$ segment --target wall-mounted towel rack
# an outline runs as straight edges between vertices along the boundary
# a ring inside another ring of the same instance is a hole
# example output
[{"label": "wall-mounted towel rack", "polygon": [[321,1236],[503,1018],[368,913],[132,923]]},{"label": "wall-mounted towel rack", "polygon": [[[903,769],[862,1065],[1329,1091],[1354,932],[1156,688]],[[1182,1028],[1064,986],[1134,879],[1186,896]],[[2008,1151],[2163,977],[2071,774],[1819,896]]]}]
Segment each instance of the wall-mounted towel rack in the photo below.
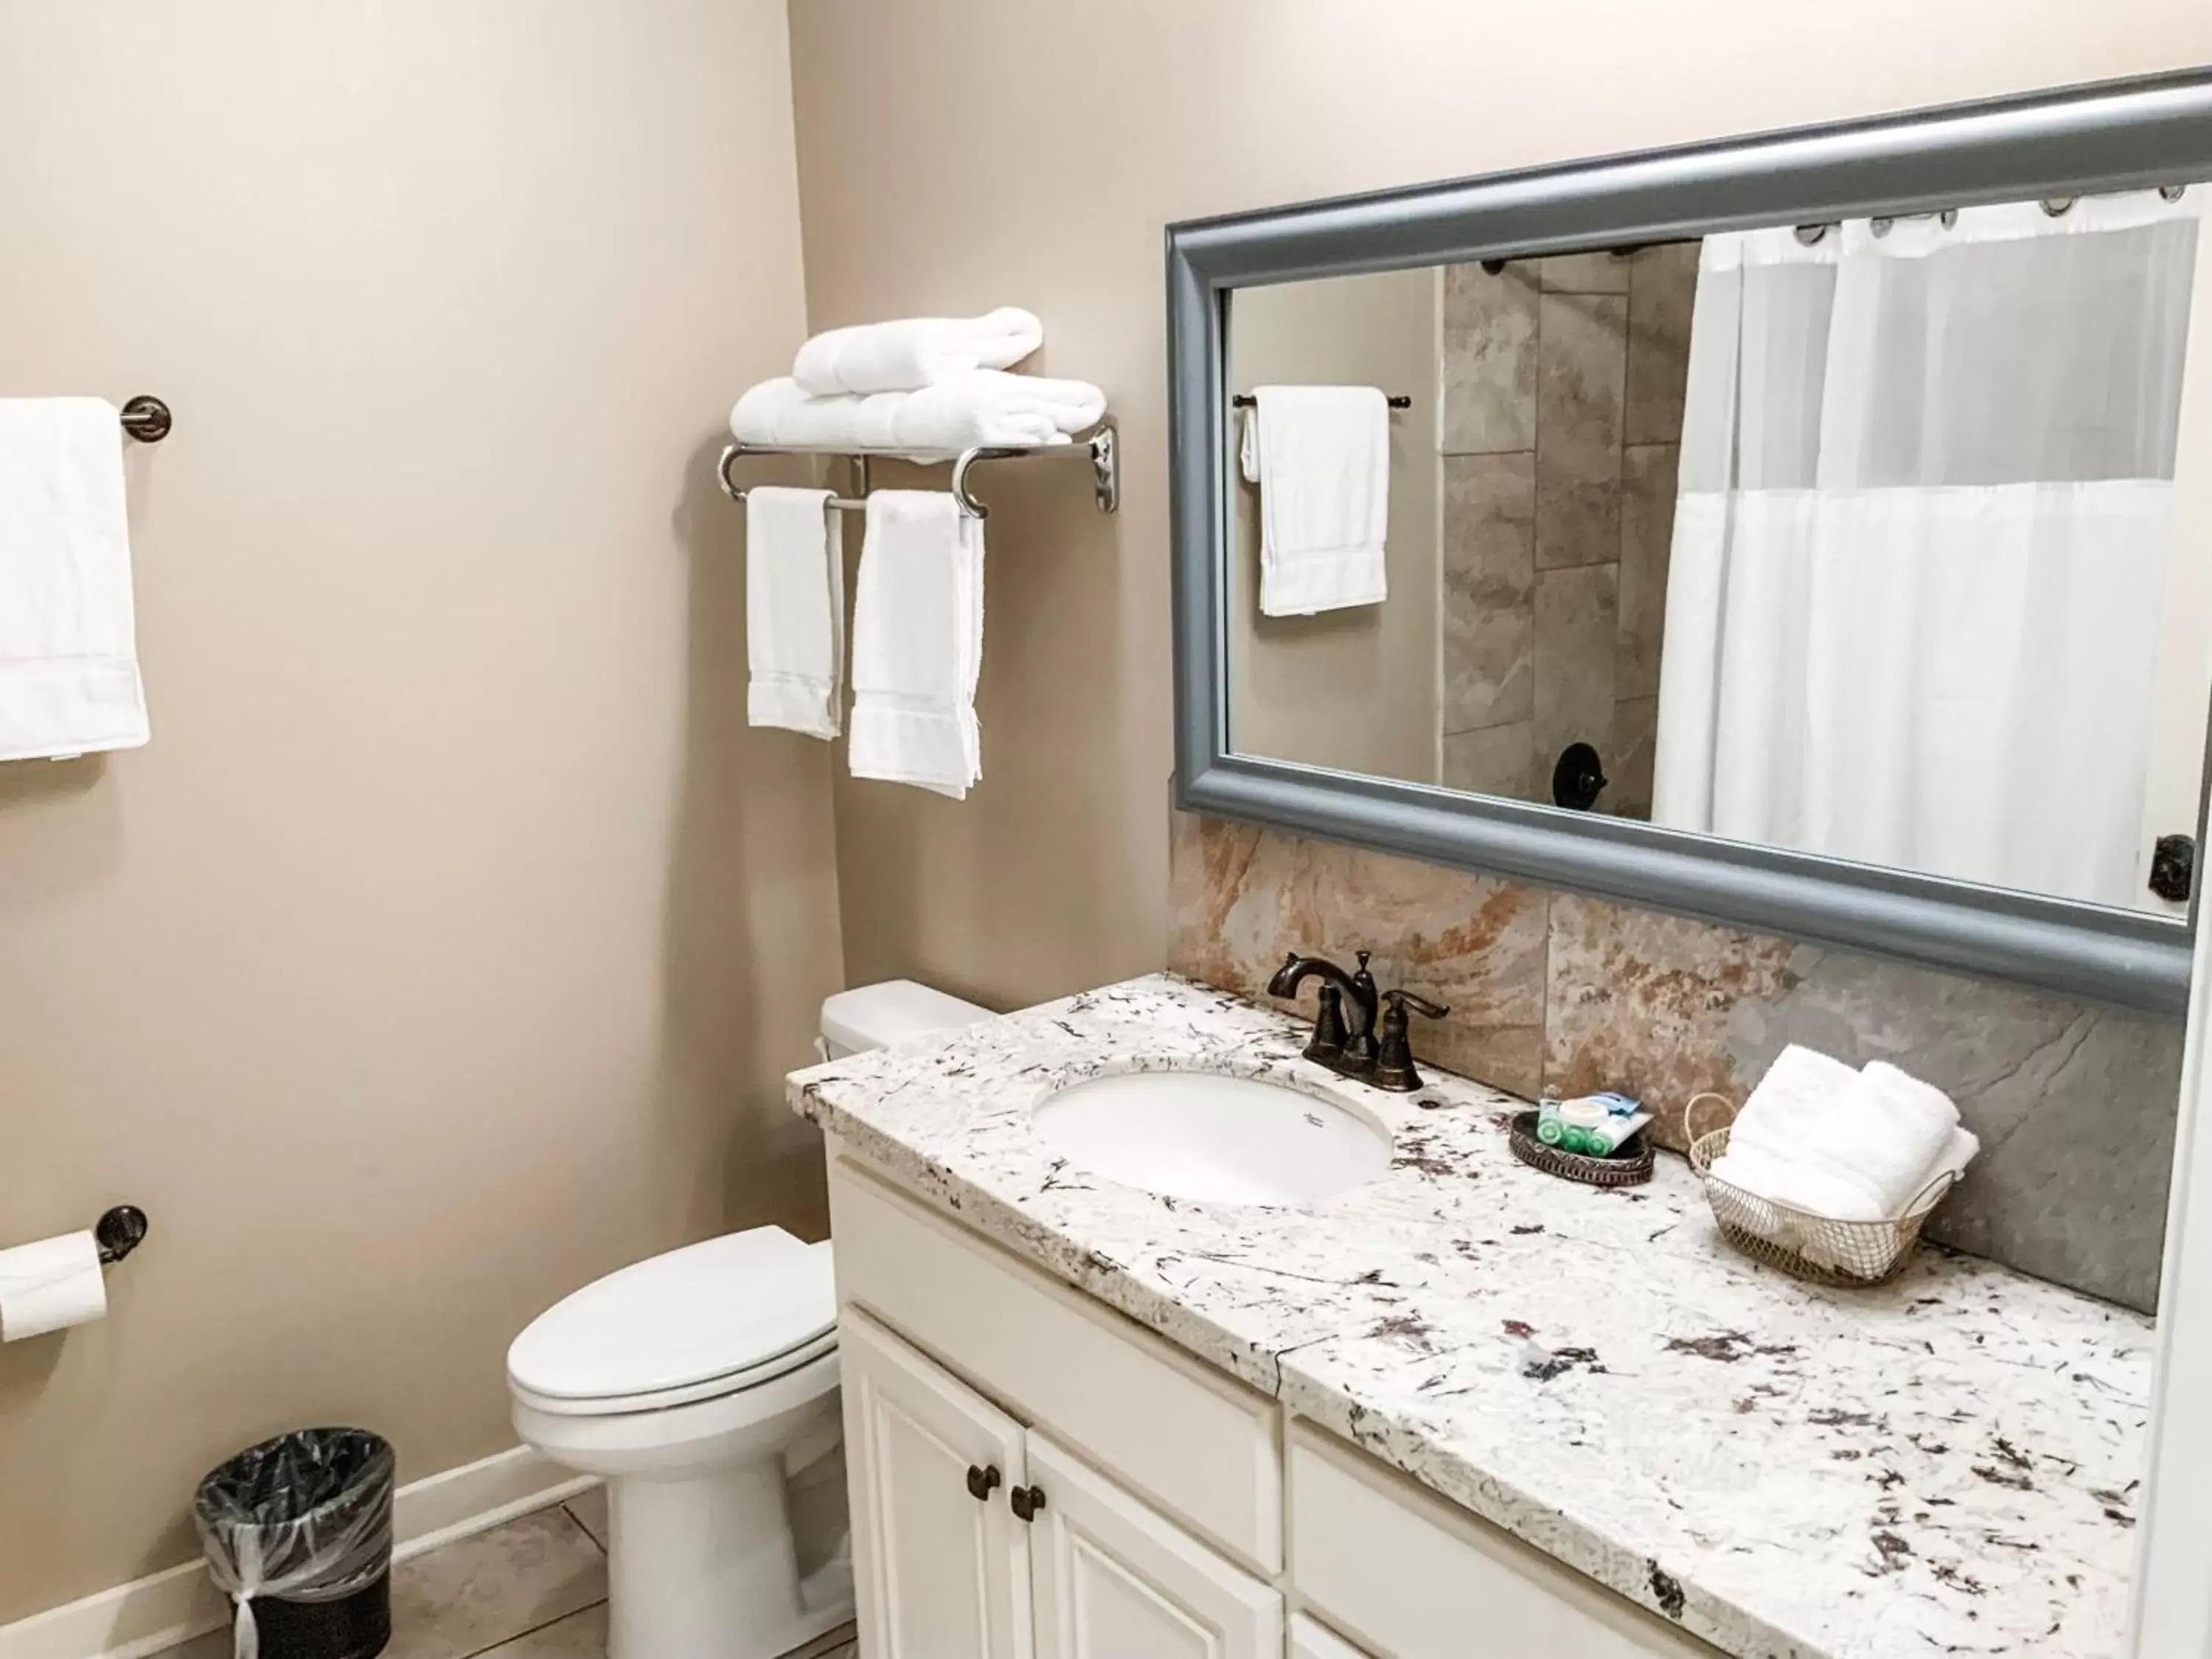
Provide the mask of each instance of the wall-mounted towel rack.
[{"label": "wall-mounted towel rack", "polygon": [[[978,519],[988,518],[989,509],[972,495],[971,475],[975,465],[994,461],[1076,456],[1087,456],[1092,465],[1095,503],[1100,512],[1115,513],[1119,501],[1118,453],[1115,428],[1103,423],[1088,434],[1066,444],[1030,447],[975,447],[952,456],[950,489],[963,513]],[[858,495],[830,497],[826,506],[836,512],[864,511],[869,487],[869,463],[876,459],[911,459],[890,452],[828,450],[734,442],[722,449],[717,469],[721,486],[732,501],[743,503],[746,491],[731,477],[732,463],[744,458],[763,455],[827,455],[839,457],[854,463]]]},{"label": "wall-mounted towel rack", "polygon": [[[1405,394],[1393,394],[1386,398],[1387,405],[1392,410],[1407,410],[1412,407],[1412,397]],[[1242,409],[1254,407],[1256,400],[1252,394],[1235,394],[1231,400],[1233,407]]]},{"label": "wall-mounted towel rack", "polygon": [[172,412],[168,405],[160,398],[143,394],[130,398],[118,411],[120,423],[126,434],[137,441],[147,443],[159,442],[171,432],[173,424]]}]

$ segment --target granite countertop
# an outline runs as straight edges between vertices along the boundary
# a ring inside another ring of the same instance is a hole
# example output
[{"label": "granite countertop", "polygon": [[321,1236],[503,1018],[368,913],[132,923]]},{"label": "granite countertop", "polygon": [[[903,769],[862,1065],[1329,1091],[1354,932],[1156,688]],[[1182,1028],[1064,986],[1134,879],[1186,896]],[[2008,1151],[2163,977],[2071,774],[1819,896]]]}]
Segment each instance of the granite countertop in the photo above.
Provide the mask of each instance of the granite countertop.
[{"label": "granite countertop", "polygon": [[[1875,1291],[1824,1291],[1754,1266],[1722,1242],[1687,1167],[1666,1155],[1648,1186],[1603,1191],[1549,1178],[1511,1159],[1505,1130],[1516,1098],[1447,1075],[1411,1097],[1343,1083],[1299,1057],[1304,1030],[1277,1013],[1171,975],[1151,975],[978,1025],[943,1047],[865,1054],[792,1075],[793,1107],[986,1235],[1540,1549],[1745,1659],[1851,1659],[1955,1653],[2094,1659],[2119,1652],[2151,1376],[2151,1323],[2141,1316],[1978,1261],[1923,1249],[1899,1278]],[[1033,1105],[1065,1083],[1109,1072],[1198,1065],[1354,1098],[1395,1137],[1389,1176],[1304,1211],[1232,1206],[1158,1197],[1070,1168],[1031,1133]]]}]

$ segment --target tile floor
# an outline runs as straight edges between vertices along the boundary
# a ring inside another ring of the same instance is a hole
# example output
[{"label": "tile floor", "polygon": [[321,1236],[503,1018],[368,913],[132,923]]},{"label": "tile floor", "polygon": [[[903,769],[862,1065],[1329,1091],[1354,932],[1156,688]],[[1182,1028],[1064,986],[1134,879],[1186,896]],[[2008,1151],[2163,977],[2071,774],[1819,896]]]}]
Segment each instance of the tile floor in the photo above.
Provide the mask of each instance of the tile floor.
[{"label": "tile floor", "polygon": [[[392,1577],[393,1634],[382,1659],[605,1659],[606,1630],[604,1492],[595,1490],[566,1504],[552,1506],[412,1559],[395,1567]],[[857,1647],[849,1626],[791,1655],[787,1659],[857,1659]],[[231,1636],[226,1629],[171,1650],[161,1659],[228,1659]]]}]

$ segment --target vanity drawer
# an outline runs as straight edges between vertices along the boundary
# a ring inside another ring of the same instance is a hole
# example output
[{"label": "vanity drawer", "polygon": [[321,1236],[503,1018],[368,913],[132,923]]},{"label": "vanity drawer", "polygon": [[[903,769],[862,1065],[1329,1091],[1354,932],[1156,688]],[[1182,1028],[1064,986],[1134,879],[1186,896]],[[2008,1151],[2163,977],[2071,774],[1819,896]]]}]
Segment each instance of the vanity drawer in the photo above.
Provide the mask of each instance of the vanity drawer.
[{"label": "vanity drawer", "polygon": [[1288,1489],[1291,1576],[1303,1601],[1357,1637],[1381,1659],[1716,1659],[1720,1652],[1328,1435],[1296,1422],[1290,1433]]},{"label": "vanity drawer", "polygon": [[1032,1425],[1047,1428],[1127,1485],[1267,1577],[1279,1570],[1282,1554],[1281,1482],[1274,1403],[1189,1360],[1129,1321],[939,1218],[843,1155],[831,1159],[830,1184],[839,1299],[871,1312]]}]

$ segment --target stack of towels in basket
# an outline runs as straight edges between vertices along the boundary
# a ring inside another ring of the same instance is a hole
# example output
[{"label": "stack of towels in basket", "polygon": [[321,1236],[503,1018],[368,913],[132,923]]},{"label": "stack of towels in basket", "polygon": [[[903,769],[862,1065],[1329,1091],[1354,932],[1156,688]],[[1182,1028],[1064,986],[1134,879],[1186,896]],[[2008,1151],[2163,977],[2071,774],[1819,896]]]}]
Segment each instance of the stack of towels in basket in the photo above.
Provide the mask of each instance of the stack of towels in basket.
[{"label": "stack of towels in basket", "polygon": [[1710,1165],[1709,1176],[1760,1199],[1820,1218],[1846,1222],[1884,1222],[1904,1218],[1934,1186],[1960,1175],[1978,1151],[1978,1139],[1961,1125],[1956,1106],[1944,1092],[1885,1062],[1874,1061],[1857,1070],[1825,1054],[1792,1044],[1777,1058],[1734,1120],[1724,1153]]},{"label": "stack of towels in basket", "polygon": [[[939,460],[970,448],[1060,446],[1103,417],[1104,395],[1091,384],[1005,372],[1042,343],[1042,325],[1030,312],[1008,307],[971,319],[914,319],[834,330],[807,341],[789,374],[751,387],[736,403],[730,426],[739,443]],[[980,731],[975,709],[982,642],[983,526],[947,491],[872,490],[854,601],[848,763],[854,775],[908,783],[959,799],[981,778]],[[843,557],[829,491],[757,486],[746,490],[749,721],[835,738],[842,728],[845,652]]]}]

